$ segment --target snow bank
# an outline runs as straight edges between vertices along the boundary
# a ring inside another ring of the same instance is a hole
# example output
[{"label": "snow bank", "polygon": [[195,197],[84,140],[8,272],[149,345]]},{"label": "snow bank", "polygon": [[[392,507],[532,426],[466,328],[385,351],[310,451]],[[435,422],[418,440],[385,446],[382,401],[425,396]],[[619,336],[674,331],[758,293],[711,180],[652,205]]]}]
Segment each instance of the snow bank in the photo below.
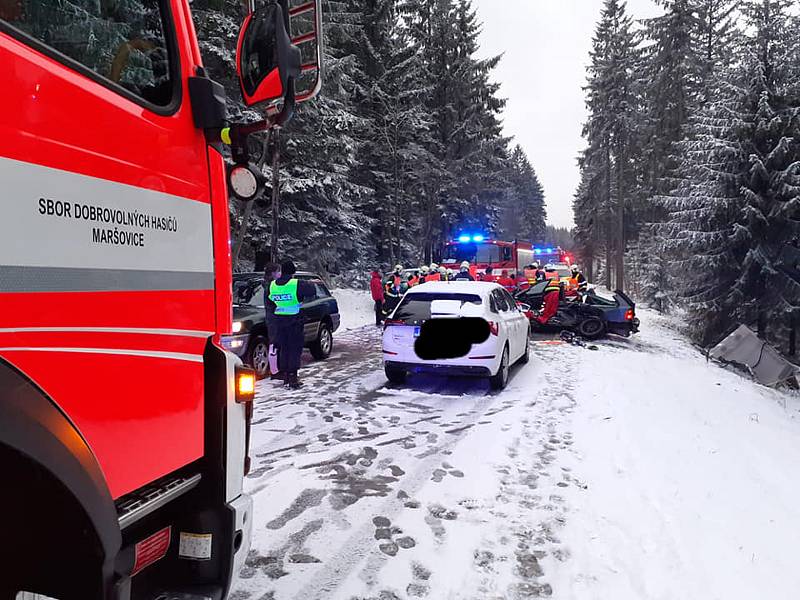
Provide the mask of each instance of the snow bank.
[{"label": "snow bank", "polygon": [[335,289],[331,291],[338,303],[341,320],[341,330],[348,330],[357,328],[374,323],[374,304],[369,291],[365,291],[352,289]]},{"label": "snow bank", "polygon": [[581,366],[574,423],[578,469],[588,488],[571,490],[568,500],[573,508],[563,537],[573,556],[561,566],[555,586],[561,597],[575,599],[613,598],[623,600],[691,598],[704,599],[796,598],[800,580],[794,557],[800,522],[800,480],[793,474],[800,460],[800,414],[789,396],[764,388],[704,360],[682,337],[671,332],[663,319],[641,310],[642,334],[629,342],[601,346],[599,352],[587,353]]}]

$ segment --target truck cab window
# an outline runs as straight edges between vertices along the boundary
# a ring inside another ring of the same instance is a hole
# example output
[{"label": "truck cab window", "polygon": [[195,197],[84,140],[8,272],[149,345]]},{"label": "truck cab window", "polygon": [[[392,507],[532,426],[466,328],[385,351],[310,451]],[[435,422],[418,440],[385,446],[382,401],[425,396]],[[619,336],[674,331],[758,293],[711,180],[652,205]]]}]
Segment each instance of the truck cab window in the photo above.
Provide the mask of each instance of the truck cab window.
[{"label": "truck cab window", "polygon": [[[160,0],[20,0],[13,4],[16,9],[0,11],[2,21],[44,45],[43,51],[53,50],[87,68],[100,77],[118,84],[133,94],[157,106],[166,106],[171,103],[174,90],[170,54],[164,31],[165,8]],[[62,58],[57,53],[48,52],[56,59]]]}]

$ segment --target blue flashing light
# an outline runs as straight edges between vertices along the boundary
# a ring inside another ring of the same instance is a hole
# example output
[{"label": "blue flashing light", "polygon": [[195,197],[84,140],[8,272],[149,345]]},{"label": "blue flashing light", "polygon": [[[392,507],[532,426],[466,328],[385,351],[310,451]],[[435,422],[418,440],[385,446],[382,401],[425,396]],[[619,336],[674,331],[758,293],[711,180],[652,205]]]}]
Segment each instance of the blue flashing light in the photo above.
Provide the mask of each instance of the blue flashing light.
[{"label": "blue flashing light", "polygon": [[464,243],[470,242],[472,238],[468,235],[460,235],[458,239],[459,242]]},{"label": "blue flashing light", "polygon": [[546,251],[548,253],[553,253],[554,251],[554,249],[552,248],[547,248]]},{"label": "blue flashing light", "polygon": [[485,238],[483,235],[479,234],[472,236],[472,241],[477,242],[482,242],[486,239]]},{"label": "blue flashing light", "polygon": [[541,254],[542,250],[538,248],[536,248],[535,250],[534,248],[534,253],[538,255],[539,254]]}]

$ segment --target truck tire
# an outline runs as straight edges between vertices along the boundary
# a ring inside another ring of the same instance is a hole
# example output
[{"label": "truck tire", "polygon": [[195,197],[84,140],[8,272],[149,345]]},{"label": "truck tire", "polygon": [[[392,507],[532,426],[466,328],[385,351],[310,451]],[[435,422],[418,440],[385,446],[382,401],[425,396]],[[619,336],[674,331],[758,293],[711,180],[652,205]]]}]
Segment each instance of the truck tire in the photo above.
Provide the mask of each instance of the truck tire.
[{"label": "truck tire", "polygon": [[322,323],[320,326],[317,338],[309,347],[311,353],[314,358],[318,360],[326,360],[330,355],[333,348],[333,338],[331,328],[327,323]]},{"label": "truck tire", "polygon": [[257,379],[263,379],[270,375],[269,358],[269,343],[266,337],[256,334],[250,342],[247,354],[247,361],[250,365],[255,370]]},{"label": "truck tire", "polygon": [[499,368],[497,373],[489,378],[490,386],[492,390],[501,390],[505,388],[508,382],[510,363],[508,346],[506,345],[504,349]]},{"label": "truck tire", "polygon": [[407,373],[405,370],[392,367],[388,366],[385,366],[385,373],[386,377],[390,383],[399,385],[405,383],[407,377]]},{"label": "truck tire", "polygon": [[590,340],[595,340],[606,336],[607,328],[606,324],[600,317],[592,316],[585,319],[578,324],[576,328],[578,333],[583,337]]}]

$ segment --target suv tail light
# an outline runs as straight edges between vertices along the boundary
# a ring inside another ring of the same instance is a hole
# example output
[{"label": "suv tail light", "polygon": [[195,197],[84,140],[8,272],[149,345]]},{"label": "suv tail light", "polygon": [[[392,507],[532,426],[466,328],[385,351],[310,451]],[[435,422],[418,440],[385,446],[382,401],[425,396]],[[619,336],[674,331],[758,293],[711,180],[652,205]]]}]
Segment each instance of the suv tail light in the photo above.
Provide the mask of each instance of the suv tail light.
[{"label": "suv tail light", "polygon": [[489,321],[488,324],[492,335],[497,336],[499,335],[499,323],[491,321]]},{"label": "suv tail light", "polygon": [[625,316],[625,320],[630,321],[634,320],[635,314],[634,310],[630,309],[626,311]]},{"label": "suv tail light", "polygon": [[400,319],[388,319],[384,321],[384,327],[399,325],[404,325],[406,324],[404,320]]}]

